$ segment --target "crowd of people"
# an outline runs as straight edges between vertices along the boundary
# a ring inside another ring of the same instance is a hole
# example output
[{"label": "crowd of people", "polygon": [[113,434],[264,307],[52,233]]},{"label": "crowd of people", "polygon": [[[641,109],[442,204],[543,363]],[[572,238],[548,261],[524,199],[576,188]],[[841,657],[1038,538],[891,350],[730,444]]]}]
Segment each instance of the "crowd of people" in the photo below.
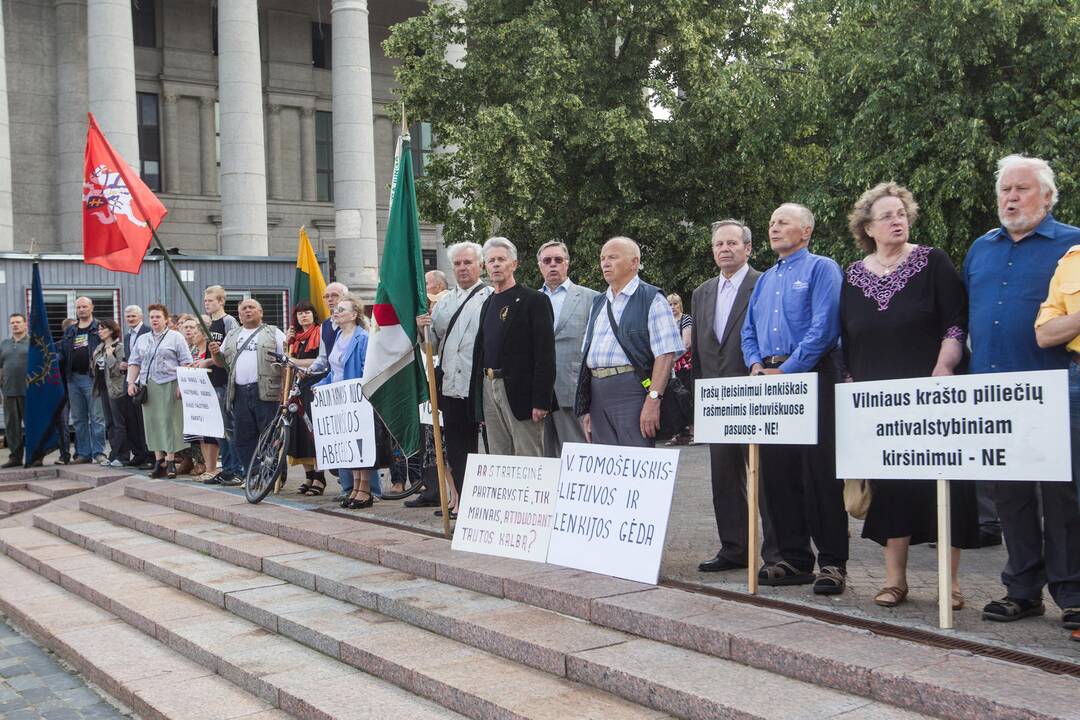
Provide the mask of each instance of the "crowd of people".
[{"label": "crowd of people", "polygon": [[[570,280],[571,252],[563,241],[545,242],[535,256],[544,285],[538,290],[517,283],[518,250],[506,237],[453,244],[447,251],[455,286],[437,269],[425,276],[431,311],[416,318],[418,328],[430,333],[438,360],[437,385],[450,478],[448,510],[455,514],[469,454],[478,452],[481,435],[488,454],[558,457],[567,441],[653,447],[661,426],[661,406],[672,377],[689,387],[694,379],[813,372],[818,376],[818,444],[761,446],[762,565],[757,575],[764,586],[811,585],[817,595],[845,592],[849,551],[848,519],[835,463],[834,383],[1069,368],[1075,482],[1080,451],[1080,230],[1053,219],[1057,191],[1051,166],[1039,159],[1013,155],[999,161],[996,186],[1001,226],[974,240],[960,272],[942,250],[909,242],[919,208],[911,192],[894,182],[884,182],[864,192],[850,212],[848,229],[865,257],[843,270],[831,259],[810,252],[815,218],[806,206],[788,202],[774,209],[767,238],[778,262],[763,273],[751,266],[752,230],[735,218],[713,223],[711,245],[718,274],[693,290],[690,318],[679,298],[640,279],[641,249],[630,237],[612,237],[601,248],[602,293]],[[243,300],[236,319],[224,313],[225,290],[213,285],[203,295],[208,338],[194,316],[172,317],[164,306],[125,309],[126,329],[94,317],[92,301],[81,297],[59,344],[76,449],[70,460],[63,445],[60,462],[137,466],[157,477],[177,477],[179,457],[197,446],[197,478],[204,483],[237,484],[281,396],[283,369],[272,357],[285,351],[314,383],[361,378],[369,334],[363,302],[335,281],[323,295],[333,314],[320,325],[311,303],[297,303],[286,331],[264,324],[258,301]],[[1047,586],[1067,628],[1080,628],[1080,504],[1075,483],[981,482],[951,482],[953,609],[966,605],[958,574],[961,550],[1005,542],[1009,558],[1001,576],[1006,595],[981,610],[986,620],[1011,621],[1045,613],[1042,592]],[[874,601],[890,608],[906,601],[909,546],[936,541],[936,498],[932,481],[876,481],[861,535],[882,546],[886,578]],[[747,556],[746,447],[716,443],[708,448],[719,551],[698,566],[702,573],[741,569],[758,559]],[[184,437],[175,369],[181,366],[207,367],[226,420],[225,438]],[[21,464],[18,427],[25,370],[25,317],[10,316],[11,337],[0,344],[0,370],[12,465]],[[379,491],[377,474],[367,469],[336,470],[343,507],[370,507]],[[290,461],[305,468],[302,494],[322,495],[328,482],[315,467],[313,438],[300,427],[290,441]],[[426,452],[392,467],[391,482],[400,483],[405,472],[432,478],[430,432]],[[438,507],[438,483],[430,479],[407,507]],[[688,427],[668,443],[689,442]]]}]

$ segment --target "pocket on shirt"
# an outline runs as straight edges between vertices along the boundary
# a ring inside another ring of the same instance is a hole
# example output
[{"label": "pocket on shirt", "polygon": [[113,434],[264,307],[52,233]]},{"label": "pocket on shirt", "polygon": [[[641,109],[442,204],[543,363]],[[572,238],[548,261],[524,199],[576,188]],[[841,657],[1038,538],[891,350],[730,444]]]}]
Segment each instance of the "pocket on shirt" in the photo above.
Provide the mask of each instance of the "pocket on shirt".
[{"label": "pocket on shirt", "polygon": [[1062,283],[1060,287],[1064,300],[1065,307],[1067,314],[1072,314],[1080,310],[1080,281],[1067,281]]}]

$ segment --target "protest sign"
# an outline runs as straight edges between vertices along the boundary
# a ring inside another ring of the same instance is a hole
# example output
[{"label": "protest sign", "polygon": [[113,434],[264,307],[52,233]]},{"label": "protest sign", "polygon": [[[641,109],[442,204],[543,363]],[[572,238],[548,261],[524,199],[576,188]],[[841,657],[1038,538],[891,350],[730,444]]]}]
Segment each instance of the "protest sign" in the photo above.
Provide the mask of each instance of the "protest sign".
[{"label": "protest sign", "polygon": [[547,554],[553,520],[560,463],[558,458],[526,457],[469,454],[464,483],[458,507],[458,516],[452,543],[453,549],[506,557],[544,562]]},{"label": "protest sign", "polygon": [[355,379],[314,387],[310,415],[315,440],[317,469],[361,468],[374,466],[376,458],[374,412],[371,403],[362,396],[362,380]]},{"label": "protest sign", "polygon": [[225,434],[223,419],[216,392],[209,380],[209,370],[204,368],[189,368],[177,366],[176,370],[183,408],[183,433],[190,435],[205,437],[223,438]]},{"label": "protest sign", "polygon": [[1058,481],[1071,481],[1067,372],[1063,370],[938,377],[836,384],[836,439],[837,475],[842,478]]},{"label": "protest sign", "polygon": [[[432,413],[432,409],[430,400],[427,400],[419,404],[420,425],[432,425],[433,420]],[[441,409],[439,415],[439,424],[442,428],[445,426]]]},{"label": "protest sign", "polygon": [[817,373],[777,374],[724,378],[697,379],[694,384],[695,405],[694,422],[695,441],[699,443],[810,444],[817,443],[818,381]]},{"label": "protest sign", "polygon": [[548,563],[600,573],[651,584],[657,582],[679,457],[678,450],[567,443],[563,447],[553,527],[548,555]]}]

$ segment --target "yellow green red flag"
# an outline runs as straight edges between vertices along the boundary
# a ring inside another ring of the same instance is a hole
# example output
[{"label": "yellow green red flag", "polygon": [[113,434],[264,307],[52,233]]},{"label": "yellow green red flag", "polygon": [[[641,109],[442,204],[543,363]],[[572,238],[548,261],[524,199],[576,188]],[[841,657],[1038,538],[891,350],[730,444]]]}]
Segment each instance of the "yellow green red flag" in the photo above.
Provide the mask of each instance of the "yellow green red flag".
[{"label": "yellow green red flag", "polygon": [[323,296],[325,291],[326,284],[317,259],[305,229],[301,227],[299,233],[299,245],[292,294],[292,302],[294,306],[302,300],[309,300],[316,310],[316,322],[321,322],[329,317],[330,311]]}]

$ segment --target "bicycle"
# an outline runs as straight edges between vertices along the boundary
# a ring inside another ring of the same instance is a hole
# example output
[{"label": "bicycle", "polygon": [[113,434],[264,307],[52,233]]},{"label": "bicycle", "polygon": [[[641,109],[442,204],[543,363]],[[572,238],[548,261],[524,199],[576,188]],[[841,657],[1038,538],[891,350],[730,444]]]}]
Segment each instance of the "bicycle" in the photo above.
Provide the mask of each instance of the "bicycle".
[{"label": "bicycle", "polygon": [[288,389],[273,419],[261,433],[254,453],[247,469],[244,484],[245,497],[249,503],[256,504],[262,501],[272,490],[279,491],[285,480],[288,468],[287,457],[290,434],[299,414],[310,433],[311,423],[307,413],[300,414],[301,381],[309,374],[302,369],[290,364],[285,356],[271,352],[274,367],[286,367],[286,385]]}]

